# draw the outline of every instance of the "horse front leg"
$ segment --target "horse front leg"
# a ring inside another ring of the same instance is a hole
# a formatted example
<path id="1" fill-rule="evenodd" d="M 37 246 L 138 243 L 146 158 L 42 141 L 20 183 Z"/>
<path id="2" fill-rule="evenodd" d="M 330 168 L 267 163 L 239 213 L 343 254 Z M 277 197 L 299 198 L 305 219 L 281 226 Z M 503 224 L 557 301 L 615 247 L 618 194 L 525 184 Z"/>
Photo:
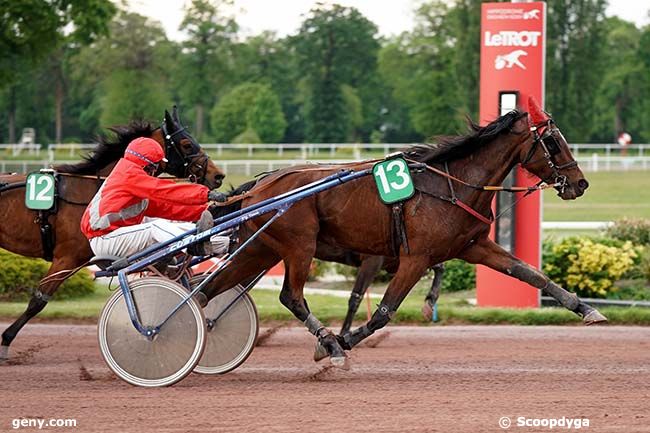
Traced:
<path id="1" fill-rule="evenodd" d="M 348 308 L 346 316 L 341 329 L 341 335 L 349 332 L 353 319 L 368 288 L 383 266 L 384 261 L 384 257 L 380 256 L 367 256 L 362 262 L 361 267 L 360 265 L 353 289 L 348 302 Z"/>
<path id="2" fill-rule="evenodd" d="M 552 281 L 544 274 L 538 270 L 513 256 L 497 244 L 486 238 L 482 238 L 464 251 L 459 257 L 471 263 L 482 264 L 502 273 L 518 279 L 550 295 L 566 308 L 581 317 L 585 325 L 589 325 L 607 322 L 607 318 L 594 308 L 581 301 L 575 293 L 569 292 Z"/>
<path id="3" fill-rule="evenodd" d="M 423 276 L 430 264 L 430 260 L 428 256 L 400 256 L 400 263 L 397 271 L 391 280 L 389 286 L 376 310 L 370 320 L 363 326 L 338 337 L 343 347 L 348 350 L 355 346 L 378 330 L 384 327 L 391 319 L 406 296 L 417 282 Z"/>
<path id="4" fill-rule="evenodd" d="M 430 290 L 425 297 L 424 304 L 422 308 L 422 313 L 426 320 L 432 320 L 434 307 L 438 300 L 442 283 L 445 268 L 444 267 L 444 263 L 440 263 L 435 265 L 430 269 L 434 271 L 434 276 Z"/>

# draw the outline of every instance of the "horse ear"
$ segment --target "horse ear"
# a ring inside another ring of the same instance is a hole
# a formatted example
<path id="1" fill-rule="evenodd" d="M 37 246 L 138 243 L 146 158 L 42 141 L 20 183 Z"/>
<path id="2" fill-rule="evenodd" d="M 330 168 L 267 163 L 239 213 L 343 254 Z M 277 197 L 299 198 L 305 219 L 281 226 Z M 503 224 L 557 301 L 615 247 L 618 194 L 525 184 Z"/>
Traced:
<path id="1" fill-rule="evenodd" d="M 176 105 L 173 106 L 172 118 L 177 125 L 181 125 L 180 120 L 178 114 L 178 110 Z"/>
<path id="2" fill-rule="evenodd" d="M 534 125 L 538 125 L 545 122 L 549 119 L 547 115 L 533 96 L 529 96 L 527 102 L 528 108 L 527 110 L 531 119 L 531 123 Z"/>
<path id="3" fill-rule="evenodd" d="M 168 129 L 174 129 L 174 123 L 170 114 L 167 110 L 165 110 L 164 115 L 164 121 Z"/>

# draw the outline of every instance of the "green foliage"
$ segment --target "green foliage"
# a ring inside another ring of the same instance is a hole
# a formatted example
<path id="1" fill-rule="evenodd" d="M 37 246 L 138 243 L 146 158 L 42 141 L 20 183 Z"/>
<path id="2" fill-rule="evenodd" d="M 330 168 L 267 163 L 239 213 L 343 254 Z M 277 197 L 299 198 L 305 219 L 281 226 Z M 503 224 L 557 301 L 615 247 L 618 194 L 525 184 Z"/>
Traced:
<path id="1" fill-rule="evenodd" d="M 379 70 L 384 80 L 392 90 L 393 98 L 408 110 L 408 120 L 416 132 L 425 137 L 436 135 L 455 134 L 462 126 L 462 107 L 467 107 L 469 103 L 462 100 L 460 95 L 469 93 L 457 80 L 459 76 L 476 75 L 478 65 L 463 65 L 468 69 L 460 75 L 455 67 L 458 61 L 454 42 L 459 36 L 466 34 L 466 29 L 454 26 L 452 21 L 445 18 L 451 11 L 446 3 L 435 1 L 422 4 L 416 12 L 417 25 L 413 33 L 403 34 L 386 45 L 379 54 Z M 476 82 L 468 84 L 476 86 Z"/>
<path id="2" fill-rule="evenodd" d="M 214 137 L 219 142 L 231 142 L 233 138 L 248 129 L 253 130 L 263 142 L 272 143 L 279 141 L 283 135 L 286 124 L 279 100 L 268 85 L 253 83 L 244 83 L 234 88 L 221 99 L 214 107 L 211 113 L 211 123 Z"/>
<path id="3" fill-rule="evenodd" d="M 349 127 L 347 123 L 346 102 L 340 85 L 330 79 L 314 84 L 311 89 L 311 93 L 306 104 L 306 140 L 318 143 L 336 143 L 345 142 L 349 131 Z"/>
<path id="4" fill-rule="evenodd" d="M 624 218 L 614 222 L 612 226 L 607 228 L 605 234 L 609 237 L 623 241 L 629 241 L 636 245 L 641 245 L 650 246 L 650 219 L 638 218 Z"/>
<path id="5" fill-rule="evenodd" d="M 604 17 L 607 4 L 606 0 L 573 0 L 569 2 L 561 1 L 552 1 L 547 3 L 546 94 L 546 108 L 553 113 L 554 118 L 570 142 L 584 143 L 589 141 L 593 122 L 593 111 L 598 95 L 596 90 L 603 79 L 603 74 L 607 66 L 604 60 L 603 52 L 608 35 Z M 610 100 L 609 104 L 615 103 Z"/>
<path id="6" fill-rule="evenodd" d="M 444 263 L 445 269 L 441 289 L 441 293 L 457 291 L 470 290 L 474 289 L 476 286 L 476 266 L 468 263 L 462 260 L 454 259 Z"/>
<path id="7" fill-rule="evenodd" d="M 284 116 L 280 102 L 277 96 L 269 86 L 262 86 L 258 92 L 250 108 L 247 113 L 247 125 L 258 134 L 263 143 L 277 143 L 282 139 L 287 123 Z"/>
<path id="8" fill-rule="evenodd" d="M 0 39 L 0 88 L 13 82 L 20 70 L 15 67 L 17 63 L 36 63 L 41 60 L 67 38 L 71 41 L 87 44 L 107 33 L 107 24 L 115 12 L 115 7 L 110 0 L 71 0 L 51 2 L 45 2 L 41 0 L 0 0 L 0 27 L 2 31 Z M 65 37 L 64 29 L 69 31 Z"/>
<path id="9" fill-rule="evenodd" d="M 151 74 L 145 71 L 131 70 L 117 70 L 103 82 L 104 93 L 100 101 L 102 109 L 100 120 L 101 126 L 109 126 L 128 123 L 129 120 L 140 118 L 150 120 L 158 119 L 161 115 L 162 108 L 170 106 L 170 99 L 166 94 L 164 84 L 152 78 Z"/>
<path id="10" fill-rule="evenodd" d="M 299 66 L 307 79 L 309 90 L 306 113 L 306 139 L 315 142 L 346 142 L 352 135 L 350 131 L 359 126 L 361 118 L 359 106 L 350 87 L 344 90 L 341 86 L 346 85 L 357 88 L 362 84 L 367 76 L 373 73 L 376 67 L 376 54 L 380 45 L 376 39 L 377 27 L 363 16 L 357 9 L 337 5 L 327 6 L 320 4 L 311 10 L 293 41 L 298 57 Z"/>
<path id="11" fill-rule="evenodd" d="M 603 60 L 606 66 L 599 90 L 596 94 L 596 104 L 594 108 L 595 119 L 592 130 L 592 135 L 597 141 L 613 142 L 620 132 L 625 131 L 636 137 L 640 136 L 638 118 L 634 115 L 639 106 L 636 102 L 639 86 L 642 79 L 643 70 L 638 53 L 638 49 L 641 32 L 631 23 L 615 18 L 607 18 L 606 23 L 608 37 L 604 49 Z"/>
<path id="12" fill-rule="evenodd" d="M 244 131 L 232 139 L 232 143 L 239 144 L 258 144 L 262 143 L 262 141 L 257 133 L 253 129 L 249 128 Z"/>
<path id="13" fill-rule="evenodd" d="M 193 0 L 185 11 L 185 15 L 180 27 L 189 37 L 182 43 L 182 49 L 178 66 L 174 71 L 174 81 L 177 85 L 183 104 L 192 107 L 195 120 L 194 130 L 197 139 L 202 140 L 204 132 L 205 111 L 213 106 L 222 88 L 231 83 L 233 76 L 231 61 L 238 26 L 233 17 L 225 14 L 223 10 L 232 7 L 232 0 Z"/>
<path id="14" fill-rule="evenodd" d="M 638 247 L 634 247 L 630 241 L 624 242 L 612 239 L 583 237 L 566 237 L 557 243 L 547 240 L 543 246 L 543 271 L 553 280 L 569 290 L 586 297 L 606 297 L 618 289 L 613 285 L 627 272 L 633 268 L 643 250 Z"/>
<path id="15" fill-rule="evenodd" d="M 643 255 L 639 268 L 647 283 L 648 284 L 650 284 L 650 249 L 646 248 Z"/>
<path id="16" fill-rule="evenodd" d="M 8 252 L 4 250 L 0 250 L 0 300 L 4 301 L 21 300 L 27 300 L 31 295 L 31 291 L 38 287 L 39 280 L 44 277 L 50 265 L 43 260 L 25 258 Z M 66 281 L 59 289 L 56 294 L 56 299 L 67 299 L 86 295 L 94 292 L 95 286 L 90 273 L 84 269 Z"/>
<path id="17" fill-rule="evenodd" d="M 159 23 L 125 10 L 116 14 L 115 2 L 107 0 L 69 0 L 56 2 L 0 0 L 0 53 L 0 109 L 8 120 L 0 123 L 0 141 L 15 141 L 22 127 L 36 127 L 38 141 L 45 143 L 72 136 L 88 143 L 103 127 L 141 116 L 157 119 L 172 101 L 177 102 L 190 121 L 193 133 L 200 141 L 231 141 L 250 128 L 265 142 L 420 141 L 434 135 L 457 134 L 462 128 L 465 113 L 478 121 L 478 109 L 481 0 L 426 0 L 416 3 L 414 28 L 395 37 L 379 39 L 376 26 L 353 7 L 319 4 L 307 14 L 297 34 L 281 38 L 271 32 L 245 37 L 234 18 L 234 0 L 193 0 L 187 3 L 180 29 L 186 34 L 182 42 L 169 41 Z M 631 133 L 635 143 L 650 141 L 650 44 L 650 26 L 639 28 L 619 18 L 604 18 L 605 0 L 548 1 L 547 86 L 547 105 L 570 142 L 610 142 L 621 129 Z M 277 98 L 264 99 L 238 121 L 225 121 L 210 129 L 211 111 L 230 91 L 247 82 L 267 86 Z"/>

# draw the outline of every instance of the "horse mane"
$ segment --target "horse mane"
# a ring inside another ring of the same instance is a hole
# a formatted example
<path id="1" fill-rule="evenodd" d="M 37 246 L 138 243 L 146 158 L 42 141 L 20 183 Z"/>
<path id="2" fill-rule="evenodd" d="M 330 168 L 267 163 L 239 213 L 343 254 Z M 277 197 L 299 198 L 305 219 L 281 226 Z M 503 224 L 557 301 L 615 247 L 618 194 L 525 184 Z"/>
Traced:
<path id="1" fill-rule="evenodd" d="M 132 140 L 139 137 L 150 137 L 156 128 L 149 122 L 142 120 L 135 120 L 126 125 L 114 126 L 107 129 L 113 133 L 109 135 L 102 134 L 97 136 L 96 140 L 97 146 L 92 150 L 90 154 L 83 156 L 83 161 L 75 164 L 67 164 L 59 165 L 54 167 L 57 171 L 74 174 L 94 175 L 109 164 L 118 160 L 123 157 L 125 149 Z"/>
<path id="2" fill-rule="evenodd" d="M 417 161 L 427 163 L 440 163 L 457 159 L 462 158 L 474 152 L 479 148 L 492 141 L 504 132 L 512 132 L 512 128 L 515 123 L 528 113 L 517 110 L 513 110 L 498 118 L 484 127 L 480 126 L 474 122 L 468 117 L 467 122 L 469 131 L 467 134 L 458 136 L 443 136 L 435 137 L 432 144 L 418 144 L 408 148 L 403 151 L 405 155 Z"/>

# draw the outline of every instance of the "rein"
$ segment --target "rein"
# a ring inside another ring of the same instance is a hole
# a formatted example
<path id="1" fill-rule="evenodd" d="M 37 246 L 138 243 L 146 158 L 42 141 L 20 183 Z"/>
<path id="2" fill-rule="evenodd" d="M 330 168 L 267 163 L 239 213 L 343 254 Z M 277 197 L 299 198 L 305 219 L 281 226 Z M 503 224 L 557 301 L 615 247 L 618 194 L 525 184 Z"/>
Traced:
<path id="1" fill-rule="evenodd" d="M 558 128 L 554 127 L 554 122 L 550 118 L 543 123 L 531 126 L 530 130 L 534 135 L 533 143 L 524 160 L 521 164 L 522 166 L 539 160 L 530 162 L 538 145 L 542 146 L 544 154 L 542 158 L 546 159 L 549 166 L 553 172 L 548 178 L 540 180 L 536 185 L 527 187 L 514 186 L 510 187 L 487 185 L 477 185 L 462 180 L 450 174 L 447 162 L 444 163 L 444 171 L 438 169 L 427 164 L 404 157 L 410 167 L 426 170 L 446 178 L 450 191 L 450 196 L 434 194 L 427 192 L 427 194 L 450 203 L 459 207 L 485 224 L 490 225 L 507 212 L 523 199 L 534 192 L 551 188 L 559 188 L 562 193 L 569 179 L 559 171 L 578 165 L 577 161 L 573 160 L 568 163 L 557 165 L 552 156 L 560 152 L 558 143 L 553 134 Z M 524 192 L 525 194 L 496 216 L 486 217 L 458 198 L 453 187 L 452 181 L 481 192 L 504 192 L 513 193 Z M 542 134 L 537 131 L 544 127 Z M 554 181 L 549 182 L 552 177 Z"/>

